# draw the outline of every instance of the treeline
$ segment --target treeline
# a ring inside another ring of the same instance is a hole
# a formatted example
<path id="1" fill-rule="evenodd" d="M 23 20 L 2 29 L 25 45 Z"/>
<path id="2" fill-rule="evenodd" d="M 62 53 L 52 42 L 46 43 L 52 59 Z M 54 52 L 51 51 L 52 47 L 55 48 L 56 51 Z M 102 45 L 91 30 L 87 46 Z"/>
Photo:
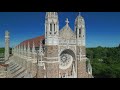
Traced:
<path id="1" fill-rule="evenodd" d="M 0 48 L 0 53 L 4 53 L 5 52 L 5 48 Z M 12 52 L 12 48 L 10 48 L 10 55 Z"/>
<path id="2" fill-rule="evenodd" d="M 117 47 L 110 48 L 106 47 L 102 47 L 100 46 L 96 48 L 89 48 L 85 49 L 87 50 L 87 57 L 90 59 L 93 71 L 93 74 L 94 78 L 120 78 L 120 45 Z M 4 53 L 4 48 L 0 48 L 0 53 Z M 10 47 L 10 52 L 11 54 L 12 50 Z"/>
<path id="3" fill-rule="evenodd" d="M 4 48 L 0 48 L 0 53 L 4 53 Z"/>
<path id="4" fill-rule="evenodd" d="M 91 64 L 93 69 L 93 76 L 96 78 L 120 78 L 120 45 L 117 47 L 110 48 L 104 47 L 102 47 L 100 46 L 96 48 L 87 48 L 87 57 L 91 60 Z"/>

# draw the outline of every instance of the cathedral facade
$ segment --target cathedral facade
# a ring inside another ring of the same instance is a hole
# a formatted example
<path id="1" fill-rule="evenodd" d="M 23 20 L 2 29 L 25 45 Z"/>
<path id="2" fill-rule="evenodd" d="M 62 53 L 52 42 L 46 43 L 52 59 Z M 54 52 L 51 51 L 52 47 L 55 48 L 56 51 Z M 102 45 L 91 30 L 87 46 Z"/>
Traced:
<path id="1" fill-rule="evenodd" d="M 31 74 L 31 77 L 44 78 L 92 78 L 92 68 L 90 64 L 91 63 L 87 63 L 88 60 L 86 56 L 86 34 L 85 23 L 84 19 L 80 14 L 76 17 L 74 25 L 74 30 L 73 30 L 70 28 L 68 19 L 65 20 L 66 24 L 60 31 L 59 26 L 59 20 L 58 13 L 56 12 L 46 12 L 45 21 L 45 34 L 44 36 L 38 37 L 35 39 L 28 40 L 21 43 L 14 48 L 13 49 L 13 54 L 9 59 L 19 64 L 23 67 L 25 68 L 26 72 L 27 73 Z M 37 45 L 36 43 L 37 41 Z"/>

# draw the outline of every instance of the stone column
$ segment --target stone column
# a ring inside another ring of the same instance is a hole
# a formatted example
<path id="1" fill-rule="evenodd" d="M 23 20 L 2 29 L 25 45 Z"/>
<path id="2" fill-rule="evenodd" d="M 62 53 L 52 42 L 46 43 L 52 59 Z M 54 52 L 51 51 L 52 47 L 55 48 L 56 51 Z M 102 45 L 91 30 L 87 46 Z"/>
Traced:
<path id="1" fill-rule="evenodd" d="M 9 32 L 7 30 L 5 33 L 5 61 L 9 59 L 9 42 L 10 44 L 9 40 L 10 36 L 9 38 Z"/>
<path id="2" fill-rule="evenodd" d="M 35 54 L 36 49 L 35 51 L 35 45 L 33 41 L 33 43 L 32 54 L 32 58 L 35 59 L 35 56 L 36 52 Z"/>

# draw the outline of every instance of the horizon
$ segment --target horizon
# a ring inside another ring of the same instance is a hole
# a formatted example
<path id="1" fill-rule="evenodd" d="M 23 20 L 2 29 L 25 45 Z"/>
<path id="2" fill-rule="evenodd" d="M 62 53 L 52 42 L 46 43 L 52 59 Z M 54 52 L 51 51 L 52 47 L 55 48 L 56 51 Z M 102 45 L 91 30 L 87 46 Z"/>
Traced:
<path id="1" fill-rule="evenodd" d="M 40 36 L 44 34 L 44 28 L 45 16 L 45 12 L 0 12 L 0 47 L 4 47 L 4 38 L 5 32 L 7 29 L 10 33 L 10 47 L 13 47 L 26 40 Z M 81 16 L 83 16 L 85 20 L 86 34 L 86 47 L 88 48 L 101 46 L 104 47 L 115 47 L 119 46 L 120 42 L 120 12 L 81 12 Z M 58 12 L 59 18 L 59 24 L 60 30 L 65 26 L 65 22 L 66 18 L 68 18 L 70 23 L 69 24 L 69 25 L 72 29 L 74 32 L 74 22 L 76 17 L 78 16 L 79 12 Z"/>

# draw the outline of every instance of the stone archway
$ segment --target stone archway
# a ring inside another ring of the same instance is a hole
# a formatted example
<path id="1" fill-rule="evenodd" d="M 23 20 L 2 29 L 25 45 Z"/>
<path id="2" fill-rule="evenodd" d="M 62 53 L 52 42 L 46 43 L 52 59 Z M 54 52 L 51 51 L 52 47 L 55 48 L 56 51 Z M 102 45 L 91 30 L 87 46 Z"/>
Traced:
<path id="1" fill-rule="evenodd" d="M 60 77 L 63 77 L 61 78 L 65 77 L 69 77 L 70 76 L 70 77 L 74 76 L 73 73 L 75 70 L 76 72 L 75 67 L 76 66 L 75 63 L 76 59 L 75 54 L 72 50 L 68 49 L 63 50 L 60 54 L 59 62 L 59 66 L 60 72 L 59 70 Z M 74 70 L 73 71 L 73 69 L 74 69 Z M 70 74 L 70 73 L 71 73 L 72 74 Z"/>
<path id="2" fill-rule="evenodd" d="M 70 49 L 66 49 L 64 50 L 60 53 L 60 57 L 63 53 L 66 53 L 70 55 L 75 59 L 75 53 Z"/>

